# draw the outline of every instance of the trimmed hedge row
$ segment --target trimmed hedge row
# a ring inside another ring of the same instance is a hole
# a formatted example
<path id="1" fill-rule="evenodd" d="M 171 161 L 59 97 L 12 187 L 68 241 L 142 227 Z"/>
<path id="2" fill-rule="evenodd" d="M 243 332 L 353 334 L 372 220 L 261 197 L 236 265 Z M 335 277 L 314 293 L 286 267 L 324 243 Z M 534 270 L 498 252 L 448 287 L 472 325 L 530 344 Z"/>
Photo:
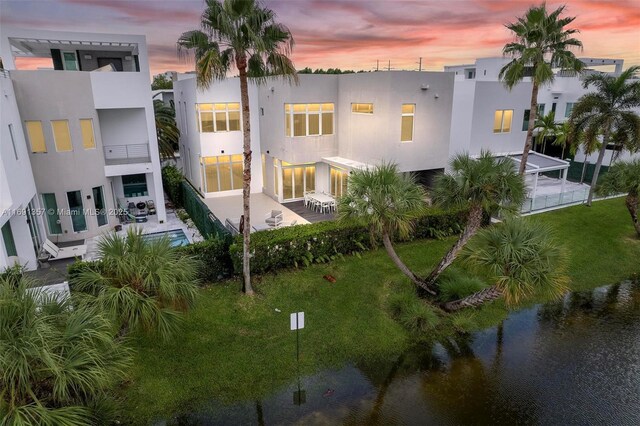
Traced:
<path id="1" fill-rule="evenodd" d="M 328 221 L 302 226 L 296 226 L 253 233 L 251 239 L 251 271 L 258 274 L 287 268 L 304 266 L 314 263 L 327 262 L 347 254 L 354 254 L 370 249 L 373 244 L 368 226 L 355 222 Z M 466 219 L 466 211 L 445 212 L 438 210 L 431 210 L 416 221 L 412 238 L 440 238 L 459 233 L 463 229 Z M 239 275 L 242 270 L 242 236 L 237 236 L 229 249 L 234 271 Z M 375 245 L 380 242 L 374 240 Z"/>
<path id="2" fill-rule="evenodd" d="M 182 206 L 183 202 L 182 183 L 184 178 L 181 172 L 173 165 L 169 165 L 162 168 L 162 180 L 164 189 L 173 203 L 178 206 Z"/>
<path id="3" fill-rule="evenodd" d="M 199 262 L 198 277 L 202 283 L 208 283 L 220 281 L 233 275 L 233 266 L 229 252 L 229 248 L 232 238 L 228 235 L 220 238 L 210 238 L 204 241 L 195 243 L 188 245 L 179 247 L 178 250 L 185 255 L 193 258 Z"/>

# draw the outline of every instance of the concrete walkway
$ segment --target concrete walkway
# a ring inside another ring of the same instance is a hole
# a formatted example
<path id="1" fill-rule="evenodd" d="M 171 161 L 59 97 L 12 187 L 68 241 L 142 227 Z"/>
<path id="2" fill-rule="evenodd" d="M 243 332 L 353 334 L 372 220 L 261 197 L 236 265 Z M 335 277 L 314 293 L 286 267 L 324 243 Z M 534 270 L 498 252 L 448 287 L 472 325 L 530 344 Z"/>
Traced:
<path id="1" fill-rule="evenodd" d="M 250 198 L 251 218 L 251 223 L 253 227 L 259 228 L 264 225 L 266 216 L 273 210 L 279 210 L 283 212 L 283 221 L 289 223 L 295 220 L 297 224 L 306 224 L 311 223 L 288 208 L 262 193 L 252 193 Z M 224 197 L 208 198 L 202 199 L 216 217 L 224 224 L 227 218 L 233 221 L 238 221 L 242 214 L 243 208 L 242 194 Z"/>

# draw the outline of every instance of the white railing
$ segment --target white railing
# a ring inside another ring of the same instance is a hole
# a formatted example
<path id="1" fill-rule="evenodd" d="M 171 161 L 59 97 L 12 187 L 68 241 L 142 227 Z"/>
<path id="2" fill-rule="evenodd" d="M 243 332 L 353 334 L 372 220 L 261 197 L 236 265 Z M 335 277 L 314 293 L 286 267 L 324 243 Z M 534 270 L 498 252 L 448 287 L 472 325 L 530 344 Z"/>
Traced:
<path id="1" fill-rule="evenodd" d="M 554 207 L 579 203 L 586 201 L 589 192 L 589 188 L 584 188 L 576 190 L 562 193 L 539 196 L 532 198 L 528 198 L 524 203 L 522 209 L 522 213 L 529 213 Z"/>
<path id="2" fill-rule="evenodd" d="M 123 164 L 141 162 L 148 162 L 150 158 L 148 143 L 142 144 L 114 145 L 104 146 L 105 164 Z"/>

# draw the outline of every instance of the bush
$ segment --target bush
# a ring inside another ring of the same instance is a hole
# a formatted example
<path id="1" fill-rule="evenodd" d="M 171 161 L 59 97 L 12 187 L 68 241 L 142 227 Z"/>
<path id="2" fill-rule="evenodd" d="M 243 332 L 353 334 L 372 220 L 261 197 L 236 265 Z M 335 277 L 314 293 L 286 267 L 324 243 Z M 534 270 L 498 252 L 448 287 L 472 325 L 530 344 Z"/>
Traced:
<path id="1" fill-rule="evenodd" d="M 233 267 L 229 253 L 230 237 L 220 237 L 218 238 L 210 238 L 204 241 L 182 246 L 177 249 L 180 253 L 189 256 L 198 261 L 198 277 L 201 283 L 207 283 L 216 282 L 229 277 L 233 274 Z"/>
<path id="2" fill-rule="evenodd" d="M 437 314 L 423 301 L 418 298 L 415 294 L 409 293 L 398 293 L 390 296 L 388 303 L 388 308 L 391 316 L 409 331 L 417 333 L 423 333 L 434 329 L 439 324 L 440 320 Z"/>
<path id="3" fill-rule="evenodd" d="M 285 268 L 306 266 L 312 263 L 327 262 L 348 254 L 357 254 L 370 248 L 372 244 L 369 227 L 356 222 L 329 221 L 312 224 L 289 227 L 253 233 L 251 239 L 251 271 L 258 274 Z M 433 209 L 417 220 L 412 238 L 440 238 L 459 233 L 465 224 L 466 216 L 464 211 L 445 212 Z M 236 273 L 242 273 L 242 236 L 237 236 L 230 248 L 230 253 Z"/>
<path id="4" fill-rule="evenodd" d="M 202 200 L 200 196 L 189 182 L 185 180 L 181 182 L 182 192 L 181 190 L 183 205 L 185 210 L 200 232 L 201 235 L 206 238 L 213 237 L 224 237 L 230 233 L 210 210 L 206 204 Z"/>
<path id="5" fill-rule="evenodd" d="M 174 165 L 168 165 L 162 168 L 162 180 L 164 189 L 171 200 L 176 206 L 183 206 L 183 194 L 182 183 L 184 178 L 181 172 Z"/>
<path id="6" fill-rule="evenodd" d="M 460 269 L 455 268 L 448 268 L 441 276 L 438 281 L 440 292 L 439 298 L 443 302 L 453 301 L 468 296 L 481 290 L 486 287 L 486 283 L 479 278 L 471 275 Z"/>
<path id="7" fill-rule="evenodd" d="M 69 287 L 71 291 L 77 291 L 76 284 L 76 278 L 82 273 L 89 270 L 94 271 L 100 271 L 100 261 L 90 261 L 78 260 L 68 265 L 67 270 Z"/>

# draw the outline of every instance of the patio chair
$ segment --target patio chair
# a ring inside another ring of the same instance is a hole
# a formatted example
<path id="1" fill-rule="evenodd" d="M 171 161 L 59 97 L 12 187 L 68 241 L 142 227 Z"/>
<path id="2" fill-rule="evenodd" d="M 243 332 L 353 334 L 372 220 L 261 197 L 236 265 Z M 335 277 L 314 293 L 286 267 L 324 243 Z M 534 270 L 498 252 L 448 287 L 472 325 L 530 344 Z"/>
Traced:
<path id="1" fill-rule="evenodd" d="M 155 205 L 153 200 L 148 200 L 146 203 L 148 215 L 154 215 L 156 214 L 156 210 Z"/>
<path id="2" fill-rule="evenodd" d="M 297 224 L 297 219 L 296 219 L 289 222 L 280 222 L 280 224 L 275 227 L 277 228 L 285 227 L 292 226 L 293 226 Z"/>
<path id="3" fill-rule="evenodd" d="M 48 239 L 45 239 L 45 241 L 42 245 L 42 248 L 51 255 L 50 260 L 54 260 L 65 259 L 75 257 L 80 257 L 82 260 L 87 251 L 87 245 L 79 245 L 68 247 L 59 247 Z"/>
<path id="4" fill-rule="evenodd" d="M 283 220 L 283 215 L 282 211 L 278 210 L 273 210 L 268 214 L 267 214 L 265 218 L 265 222 L 270 226 L 275 227 L 279 225 Z"/>

